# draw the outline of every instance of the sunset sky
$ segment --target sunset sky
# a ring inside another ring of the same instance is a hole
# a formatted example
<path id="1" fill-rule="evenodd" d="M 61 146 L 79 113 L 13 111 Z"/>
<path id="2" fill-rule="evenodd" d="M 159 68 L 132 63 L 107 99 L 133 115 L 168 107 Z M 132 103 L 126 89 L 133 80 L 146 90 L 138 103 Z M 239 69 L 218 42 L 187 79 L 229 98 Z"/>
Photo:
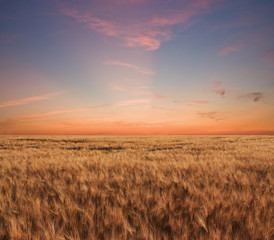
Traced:
<path id="1" fill-rule="evenodd" d="M 274 1 L 264 0 L 100 0 L 0 0 L 0 134 L 243 134 L 274 134 Z"/>

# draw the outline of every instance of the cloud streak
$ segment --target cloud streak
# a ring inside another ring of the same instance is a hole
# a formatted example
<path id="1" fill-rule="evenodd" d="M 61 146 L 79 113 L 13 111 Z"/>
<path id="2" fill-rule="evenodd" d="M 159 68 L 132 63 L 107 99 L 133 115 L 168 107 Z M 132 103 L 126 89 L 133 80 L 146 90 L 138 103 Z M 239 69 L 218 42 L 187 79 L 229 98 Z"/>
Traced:
<path id="1" fill-rule="evenodd" d="M 190 106 L 198 107 L 209 104 L 210 103 L 212 102 L 205 100 L 195 100 L 197 101 L 193 100 L 195 101 L 189 101 L 187 105 Z"/>
<path id="2" fill-rule="evenodd" d="M 155 92 L 147 91 L 141 91 L 138 93 L 150 96 L 152 99 L 161 100 L 161 99 L 165 99 L 168 97 L 163 95 L 162 95 Z"/>
<path id="3" fill-rule="evenodd" d="M 250 99 L 254 101 L 255 102 L 256 102 L 260 101 L 263 97 L 263 93 L 259 92 L 250 92 L 252 93 L 248 93 L 237 97 L 237 99 L 241 99 L 245 98 L 246 99 Z"/>
<path id="4" fill-rule="evenodd" d="M 224 87 L 223 87 L 221 82 L 219 81 L 214 81 L 212 82 L 213 90 L 211 90 L 217 94 L 222 97 L 224 96 L 226 91 Z"/>
<path id="5" fill-rule="evenodd" d="M 176 110 L 174 108 L 170 108 L 155 106 L 151 106 L 152 109 L 163 110 L 167 111 L 171 111 Z"/>
<path id="6" fill-rule="evenodd" d="M 64 91 L 59 91 L 61 92 L 56 92 L 43 95 L 36 96 L 25 98 L 14 100 L 8 101 L 1 103 L 0 104 L 0 108 L 15 106 L 28 104 L 29 103 L 38 101 L 50 99 L 56 96 L 64 93 Z"/>
<path id="7" fill-rule="evenodd" d="M 152 36 L 146 35 L 142 35 L 144 36 L 129 37 L 125 38 L 125 46 L 133 48 L 136 47 L 141 47 L 145 49 L 146 50 L 151 51 L 158 50 L 156 49 L 160 48 L 161 42 L 161 40 L 156 38 Z"/>
<path id="8" fill-rule="evenodd" d="M 235 52 L 240 50 L 240 46 L 236 45 L 229 45 L 231 46 L 227 46 L 218 51 L 219 56 L 225 56 L 232 52 Z"/>
<path id="9" fill-rule="evenodd" d="M 109 65 L 123 67 L 125 68 L 132 69 L 140 73 L 147 75 L 153 75 L 156 73 L 151 70 L 147 69 L 146 69 L 139 67 L 139 66 L 124 62 L 118 61 L 108 61 L 104 64 Z"/>
<path id="10" fill-rule="evenodd" d="M 70 17 L 74 19 L 79 23 L 84 23 L 86 27 L 87 27 L 103 34 L 107 36 L 116 36 L 120 33 L 119 32 L 117 28 L 112 22 L 108 21 L 95 17 L 90 14 L 82 14 L 78 11 L 73 9 L 68 9 L 64 8 L 66 9 L 61 9 L 60 12 L 64 15 Z"/>
<path id="11" fill-rule="evenodd" d="M 28 118 L 36 118 L 49 116 L 56 115 L 60 114 L 65 113 L 80 112 L 89 110 L 92 108 L 76 108 L 74 109 L 68 109 L 64 110 L 54 111 L 49 112 L 40 114 L 34 114 L 27 117 Z"/>
<path id="12" fill-rule="evenodd" d="M 209 104 L 210 102 L 211 101 L 203 100 L 198 100 L 196 101 L 191 101 L 190 104 Z"/>
<path id="13" fill-rule="evenodd" d="M 108 0 L 109 2 L 114 3 L 118 5 L 125 4 L 139 4 L 144 2 L 148 0 Z"/>
<path id="14" fill-rule="evenodd" d="M 274 67 L 274 49 L 267 49 L 269 50 L 265 51 L 264 55 L 259 58 L 262 61 L 266 62 L 269 66 Z"/>
<path id="15" fill-rule="evenodd" d="M 199 112 L 197 113 L 199 117 L 204 118 L 206 118 L 217 121 L 223 120 L 226 117 L 222 116 L 221 115 L 221 114 L 215 111 L 211 111 L 209 112 Z"/>
<path id="16" fill-rule="evenodd" d="M 186 3 L 179 9 L 167 10 L 161 14 L 156 15 L 152 12 L 141 20 L 136 21 L 127 17 L 122 22 L 120 16 L 114 19 L 110 19 L 95 10 L 91 11 L 80 11 L 74 8 L 60 8 L 60 13 L 65 16 L 69 17 L 82 24 L 86 28 L 88 28 L 100 33 L 108 37 L 112 37 L 120 40 L 124 46 L 132 48 L 142 48 L 148 51 L 154 51 L 161 47 L 162 43 L 170 40 L 174 34 L 173 28 L 178 25 L 182 31 L 183 30 L 191 26 L 195 22 L 193 18 L 204 13 L 204 10 L 208 10 L 214 1 L 214 0 L 201 0 L 197 1 L 193 1 Z M 127 3 L 132 4 L 140 3 L 146 1 L 138 0 L 121 0 L 109 2 L 113 4 L 123 4 Z M 122 16 L 124 14 L 118 14 Z M 114 16 L 113 12 L 111 15 Z"/>
<path id="17" fill-rule="evenodd" d="M 148 51 L 152 51 L 157 49 L 161 46 L 161 41 L 165 39 L 169 39 L 169 36 L 165 33 L 158 31 L 153 31 L 148 28 L 150 28 L 149 23 L 144 24 L 137 28 L 128 26 L 124 26 L 120 24 L 118 24 L 113 21 L 105 20 L 99 17 L 92 16 L 94 15 L 90 13 L 85 14 L 73 9 L 61 9 L 60 12 L 64 15 L 72 18 L 76 20 L 76 22 L 84 24 L 86 28 L 91 29 L 104 35 L 109 37 L 113 37 L 121 40 L 125 46 L 133 48 L 137 47 L 141 47 Z"/>
<path id="18" fill-rule="evenodd" d="M 112 106 L 120 106 L 118 107 L 124 106 L 128 106 L 138 104 L 146 104 L 152 101 L 151 100 L 150 98 L 139 98 L 141 99 L 136 99 L 123 101 L 112 104 Z"/>
<path id="19" fill-rule="evenodd" d="M 16 117 L 19 119 L 29 119 L 36 118 L 45 117 L 62 114 L 67 113 L 83 112 L 87 111 L 109 107 L 122 107 L 135 105 L 142 104 L 146 104 L 151 102 L 153 100 L 150 98 L 140 98 L 138 99 L 134 99 L 117 102 L 115 103 L 105 104 L 94 106 L 85 107 L 69 109 L 60 110 L 47 112 L 45 113 L 29 115 L 30 116 L 26 116 Z"/>

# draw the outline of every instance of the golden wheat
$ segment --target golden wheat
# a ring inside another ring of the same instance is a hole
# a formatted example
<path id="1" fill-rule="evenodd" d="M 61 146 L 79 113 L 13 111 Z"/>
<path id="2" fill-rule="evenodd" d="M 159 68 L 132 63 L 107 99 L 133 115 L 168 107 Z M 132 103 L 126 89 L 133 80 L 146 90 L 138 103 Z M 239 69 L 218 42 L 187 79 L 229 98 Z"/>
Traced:
<path id="1" fill-rule="evenodd" d="M 0 239 L 149 239 L 274 239 L 273 181 L 274 177 L 274 136 L 268 136 L 65 136 L 0 136 Z"/>

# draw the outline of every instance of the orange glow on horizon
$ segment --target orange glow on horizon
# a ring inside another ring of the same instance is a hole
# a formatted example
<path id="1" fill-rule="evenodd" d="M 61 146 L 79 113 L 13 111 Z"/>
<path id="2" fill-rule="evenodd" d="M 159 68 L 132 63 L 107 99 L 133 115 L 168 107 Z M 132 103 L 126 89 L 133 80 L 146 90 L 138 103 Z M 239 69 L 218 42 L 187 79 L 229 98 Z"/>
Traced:
<path id="1" fill-rule="evenodd" d="M 207 0 L 158 1 L 132 0 L 72 1 L 58 0 L 58 3 L 43 1 L 32 1 L 19 5 L 7 0 L 1 6 L 0 55 L 0 134 L 50 134 L 54 135 L 67 134 L 141 135 L 212 134 L 274 134 L 274 51 L 273 47 L 274 37 L 272 9 L 274 5 L 271 1 L 258 2 L 253 1 L 249 4 L 239 2 Z M 30 29 L 29 22 L 34 23 Z"/>

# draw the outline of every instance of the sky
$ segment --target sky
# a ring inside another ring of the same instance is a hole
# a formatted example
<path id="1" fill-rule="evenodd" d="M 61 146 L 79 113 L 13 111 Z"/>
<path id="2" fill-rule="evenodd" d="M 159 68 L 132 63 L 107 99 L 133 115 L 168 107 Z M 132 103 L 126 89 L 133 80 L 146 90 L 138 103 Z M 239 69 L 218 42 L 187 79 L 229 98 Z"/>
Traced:
<path id="1" fill-rule="evenodd" d="M 274 134 L 274 1 L 266 0 L 118 0 L 0 0 L 0 134 L 8 135 L 15 134 L 70 134 L 135 135 L 188 134 Z"/>

